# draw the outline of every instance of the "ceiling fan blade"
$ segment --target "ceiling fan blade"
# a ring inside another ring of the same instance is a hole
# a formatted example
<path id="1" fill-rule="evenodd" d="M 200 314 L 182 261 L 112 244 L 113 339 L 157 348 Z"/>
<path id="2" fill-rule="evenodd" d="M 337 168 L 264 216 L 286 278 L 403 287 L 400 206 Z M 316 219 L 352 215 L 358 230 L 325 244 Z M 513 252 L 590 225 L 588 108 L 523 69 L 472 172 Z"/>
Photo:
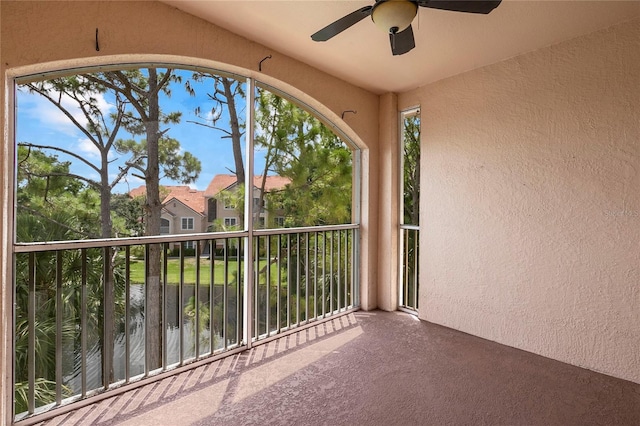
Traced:
<path id="1" fill-rule="evenodd" d="M 413 31 L 411 25 L 401 32 L 394 34 L 389 34 L 391 46 L 392 51 L 393 55 L 401 55 L 407 53 L 415 47 L 415 43 Z"/>
<path id="2" fill-rule="evenodd" d="M 484 14 L 488 14 L 501 4 L 501 0 L 418 0 L 419 7 L 420 6 L 437 9 L 462 12 Z"/>
<path id="3" fill-rule="evenodd" d="M 318 31 L 310 37 L 315 41 L 326 41 L 357 23 L 371 14 L 372 6 L 366 6 L 351 13 L 339 19 Z"/>

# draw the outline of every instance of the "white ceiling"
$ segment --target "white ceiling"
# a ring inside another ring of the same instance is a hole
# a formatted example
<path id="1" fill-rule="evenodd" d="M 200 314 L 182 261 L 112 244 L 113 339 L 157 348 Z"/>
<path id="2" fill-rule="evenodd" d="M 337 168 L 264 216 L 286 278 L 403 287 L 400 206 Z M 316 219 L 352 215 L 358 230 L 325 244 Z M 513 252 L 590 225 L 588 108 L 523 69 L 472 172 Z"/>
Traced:
<path id="1" fill-rule="evenodd" d="M 403 92 L 452 75 L 499 61 L 640 16 L 640 1 L 590 1 L 584 0 L 562 1 L 551 0 L 541 1 L 505 0 L 488 16 L 437 10 L 421 7 L 413 23 L 416 47 L 403 56 L 392 56 L 387 35 L 379 30 L 368 17 L 327 42 L 315 42 L 310 39 L 311 34 L 347 14 L 374 1 L 348 0 L 294 0 L 285 1 L 261 0 L 205 1 L 199 0 L 166 0 L 164 2 L 317 68 L 376 93 Z"/>

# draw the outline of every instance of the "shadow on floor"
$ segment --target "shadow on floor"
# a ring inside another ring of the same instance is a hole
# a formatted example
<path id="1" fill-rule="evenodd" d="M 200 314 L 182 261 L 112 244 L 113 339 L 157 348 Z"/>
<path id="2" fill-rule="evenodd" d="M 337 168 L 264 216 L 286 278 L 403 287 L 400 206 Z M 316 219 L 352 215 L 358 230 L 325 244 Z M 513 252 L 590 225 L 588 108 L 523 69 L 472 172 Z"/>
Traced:
<path id="1" fill-rule="evenodd" d="M 418 320 L 409 314 L 375 311 L 352 313 L 253 348 L 249 351 L 231 356 L 52 419 L 42 425 L 241 425 L 580 425 L 640 425 L 640 385 L 596 373 Z"/>

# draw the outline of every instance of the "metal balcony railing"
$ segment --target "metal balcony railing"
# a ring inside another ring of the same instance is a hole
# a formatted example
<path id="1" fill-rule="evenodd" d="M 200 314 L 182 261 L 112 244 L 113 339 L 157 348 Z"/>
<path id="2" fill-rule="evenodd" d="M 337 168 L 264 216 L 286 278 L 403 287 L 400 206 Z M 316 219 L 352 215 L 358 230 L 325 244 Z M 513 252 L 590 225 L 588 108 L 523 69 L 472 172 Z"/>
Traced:
<path id="1" fill-rule="evenodd" d="M 257 231 L 254 240 L 254 260 L 256 264 L 254 268 L 254 325 L 253 336 L 256 341 L 278 334 L 283 331 L 353 308 L 356 283 L 354 276 L 355 255 L 354 244 L 355 228 L 327 229 L 308 228 L 284 233 L 276 233 L 272 231 Z"/>
<path id="2" fill-rule="evenodd" d="M 418 277 L 419 269 L 418 259 L 419 249 L 419 227 L 410 225 L 401 225 L 401 250 L 400 281 L 400 299 L 399 303 L 400 307 L 410 311 L 417 311 L 419 299 L 419 281 Z"/>
<path id="3" fill-rule="evenodd" d="M 237 232 L 45 243 L 15 244 L 14 249 L 15 317 L 15 357 L 14 380 L 16 421 L 50 409 L 88 398 L 204 359 L 234 353 L 283 333 L 358 307 L 358 225 L 339 226 L 266 230 Z M 251 271 L 252 280 L 245 280 L 245 271 Z M 194 249 L 186 249 L 187 242 L 192 242 Z M 246 268 L 245 262 L 252 262 L 253 268 Z"/>

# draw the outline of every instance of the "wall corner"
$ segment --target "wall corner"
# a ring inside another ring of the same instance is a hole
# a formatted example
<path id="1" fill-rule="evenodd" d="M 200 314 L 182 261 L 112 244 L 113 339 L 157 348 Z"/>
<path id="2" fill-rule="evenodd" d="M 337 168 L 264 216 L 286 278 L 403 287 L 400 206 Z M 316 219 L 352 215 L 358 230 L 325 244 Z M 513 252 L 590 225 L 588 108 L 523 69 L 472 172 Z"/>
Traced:
<path id="1" fill-rule="evenodd" d="M 398 308 L 398 259 L 399 196 L 399 127 L 398 95 L 394 93 L 387 93 L 380 96 L 379 123 L 378 204 L 379 219 L 378 228 L 378 290 L 378 308 L 392 312 Z"/>

